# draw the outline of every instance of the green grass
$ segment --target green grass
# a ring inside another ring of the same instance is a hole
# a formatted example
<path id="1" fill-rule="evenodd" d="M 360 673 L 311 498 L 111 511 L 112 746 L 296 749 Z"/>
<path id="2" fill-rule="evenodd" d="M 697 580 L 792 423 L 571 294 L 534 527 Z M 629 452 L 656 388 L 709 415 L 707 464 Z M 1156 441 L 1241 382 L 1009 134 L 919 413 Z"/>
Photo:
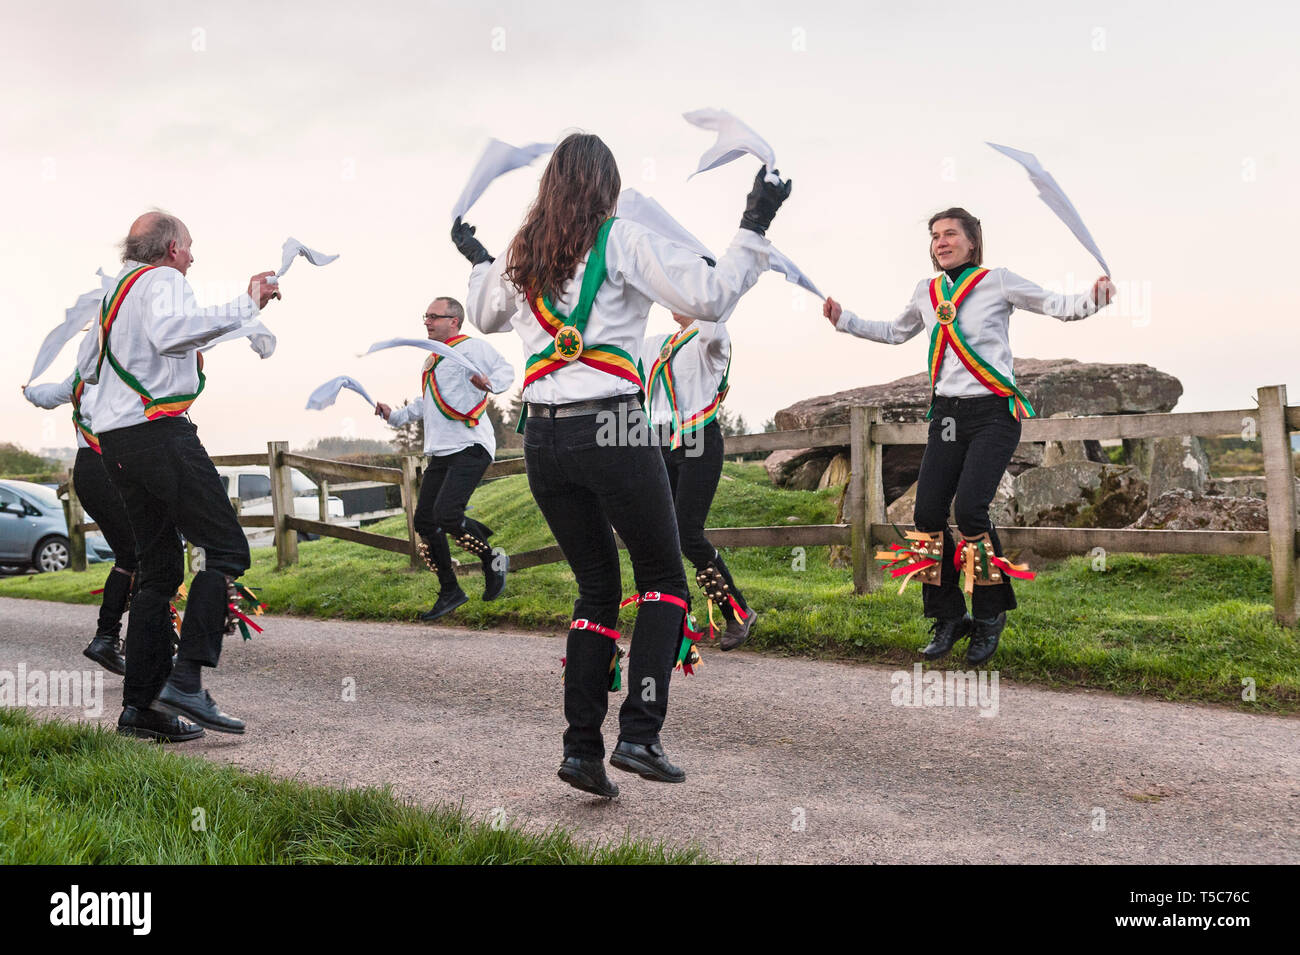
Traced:
<path id="1" fill-rule="evenodd" d="M 507 822 L 497 830 L 489 822 L 472 820 L 454 806 L 427 810 L 396 800 L 387 789 L 333 789 L 274 780 L 165 750 L 162 746 L 124 738 L 105 728 L 38 720 L 21 710 L 0 710 L 0 864 L 611 864 L 696 863 L 708 861 L 698 849 L 676 850 L 638 841 L 590 845 L 575 841 L 566 830 L 524 831 Z"/>
<path id="2" fill-rule="evenodd" d="M 1300 641 L 1295 630 L 1278 626 L 1272 618 L 1270 569 L 1263 558 L 1168 555 L 1156 557 L 1111 556 L 1104 572 L 1093 571 L 1091 558 L 1077 557 L 1039 570 L 1038 580 L 1017 585 L 1021 608 L 1013 612 L 995 661 L 1002 676 L 1057 686 L 1074 686 L 1226 704 L 1249 710 L 1300 712 Z M 891 586 L 867 596 L 853 596 L 849 571 L 828 566 L 828 548 L 807 548 L 802 570 L 788 548 L 731 549 L 725 556 L 750 603 L 762 616 L 749 645 L 766 652 L 911 665 L 928 636 L 915 583 L 901 597 Z M 300 544 L 300 564 L 282 572 L 275 571 L 273 550 L 257 550 L 247 580 L 278 613 L 356 620 L 409 620 L 432 603 L 436 584 L 427 572 L 411 572 L 404 557 L 332 539 Z M 750 526 L 834 522 L 837 491 L 793 492 L 772 489 L 760 464 L 727 464 L 710 519 L 711 526 Z M 560 631 L 568 622 L 577 585 L 562 562 L 512 573 L 505 597 L 488 604 L 473 597 L 448 623 L 475 628 L 511 626 Z M 484 485 L 474 495 L 475 513 L 497 529 L 495 540 L 514 553 L 554 543 L 520 475 Z M 105 568 L 88 572 L 30 576 L 0 583 L 0 595 L 95 603 L 88 590 L 101 585 Z M 403 517 L 375 525 L 378 531 L 404 537 Z M 1255 680 L 1256 701 L 1241 700 L 1244 678 Z M 630 563 L 622 556 L 624 590 L 633 589 Z M 634 611 L 627 609 L 620 626 L 629 632 Z M 465 587 L 473 596 L 480 582 L 470 576 Z M 703 608 L 692 584 L 694 607 Z"/>

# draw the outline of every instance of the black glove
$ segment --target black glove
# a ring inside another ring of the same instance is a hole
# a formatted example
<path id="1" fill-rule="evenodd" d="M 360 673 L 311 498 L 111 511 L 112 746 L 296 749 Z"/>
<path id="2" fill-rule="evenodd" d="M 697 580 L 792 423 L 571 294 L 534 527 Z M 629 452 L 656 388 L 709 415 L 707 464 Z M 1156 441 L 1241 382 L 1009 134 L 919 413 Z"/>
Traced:
<path id="1" fill-rule="evenodd" d="M 740 223 L 740 227 L 764 235 L 775 214 L 791 190 L 792 180 L 777 184 L 770 183 L 765 178 L 767 171 L 765 164 L 757 174 L 752 188 L 747 198 L 746 208 Z"/>
<path id="2" fill-rule="evenodd" d="M 459 252 L 474 266 L 484 262 L 493 262 L 494 258 L 489 254 L 483 244 L 474 237 L 476 228 L 464 222 L 458 217 L 454 222 L 451 232 L 451 237 Z"/>

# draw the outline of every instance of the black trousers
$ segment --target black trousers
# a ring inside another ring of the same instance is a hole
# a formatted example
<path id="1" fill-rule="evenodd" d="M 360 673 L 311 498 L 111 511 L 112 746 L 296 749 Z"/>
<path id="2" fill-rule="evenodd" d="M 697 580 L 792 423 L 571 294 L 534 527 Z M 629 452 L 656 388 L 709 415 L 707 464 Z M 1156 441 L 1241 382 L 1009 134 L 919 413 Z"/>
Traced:
<path id="1" fill-rule="evenodd" d="M 704 534 L 705 525 L 722 472 L 724 440 L 716 419 L 702 430 L 689 436 L 695 444 L 691 447 L 684 445 L 676 449 L 663 448 L 662 453 L 674 502 L 682 553 L 697 568 L 707 564 L 717 551 Z"/>
<path id="2" fill-rule="evenodd" d="M 524 439 L 525 461 L 531 491 L 575 576 L 579 591 L 572 615 L 616 629 L 622 585 L 615 530 L 628 548 L 638 594 L 657 591 L 689 602 L 670 488 L 660 449 L 652 445 L 644 415 L 633 398 L 622 406 L 627 428 L 601 428 L 607 421 L 598 414 L 558 419 L 529 411 Z M 627 695 L 620 712 L 620 740 L 647 745 L 656 743 L 667 713 L 669 683 L 682 637 L 685 610 L 668 602 L 647 602 L 638 608 L 626 676 Z M 609 666 L 616 647 L 610 638 L 590 630 L 569 630 L 564 690 L 564 709 L 568 727 L 564 735 L 564 755 L 596 760 L 605 756 L 601 727 L 608 708 Z"/>
<path id="3" fill-rule="evenodd" d="M 184 558 L 181 535 L 195 547 L 202 548 L 204 569 L 193 578 L 183 622 L 179 658 L 215 668 L 220 656 L 226 616 L 226 577 L 239 578 L 251 564 L 247 541 L 215 469 L 188 418 L 175 416 L 103 433 L 100 437 L 106 471 L 122 498 L 134 533 L 139 555 L 137 590 L 127 628 L 126 649 L 127 665 L 123 688 L 124 706 L 149 707 L 171 672 L 171 626 L 168 603 L 184 579 Z"/>
<path id="4" fill-rule="evenodd" d="M 73 482 L 77 496 L 85 512 L 98 526 L 114 554 L 115 564 L 106 581 L 95 634 L 117 637 L 129 598 L 131 578 L 137 567 L 136 542 L 125 507 L 120 495 L 110 481 L 100 454 L 89 448 L 80 448 L 77 453 L 73 470 Z"/>
<path id="5" fill-rule="evenodd" d="M 466 526 L 477 536 L 487 537 L 492 532 L 483 525 L 465 518 L 465 510 L 471 497 L 493 457 L 482 445 L 475 444 L 467 448 L 449 455 L 430 456 L 424 472 L 414 517 L 414 529 L 426 540 L 432 560 L 436 567 L 441 590 L 453 592 L 460 587 L 451 560 L 447 531 L 457 535 Z"/>
<path id="6" fill-rule="evenodd" d="M 948 526 L 948 511 L 953 510 L 959 532 L 968 538 L 989 532 L 997 556 L 1003 553 L 1000 540 L 989 516 L 989 506 L 1019 441 L 1022 423 L 1009 413 L 1007 399 L 991 395 L 971 398 L 936 398 L 918 482 L 913 521 L 919 531 L 944 532 L 944 554 L 940 584 L 922 586 L 924 615 L 933 618 L 951 618 L 967 612 L 954 561 L 955 542 Z M 1001 584 L 973 587 L 971 612 L 974 617 L 987 619 L 1018 606 L 1012 585 L 1006 577 Z"/>

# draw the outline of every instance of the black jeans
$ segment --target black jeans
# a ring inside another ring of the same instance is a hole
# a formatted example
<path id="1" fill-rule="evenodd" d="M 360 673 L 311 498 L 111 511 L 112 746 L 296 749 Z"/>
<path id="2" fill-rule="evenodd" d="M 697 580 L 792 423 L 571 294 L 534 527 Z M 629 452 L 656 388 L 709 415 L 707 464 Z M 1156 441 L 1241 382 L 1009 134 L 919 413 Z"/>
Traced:
<path id="1" fill-rule="evenodd" d="M 225 577 L 237 578 L 249 568 L 250 556 L 246 539 L 213 464 L 199 440 L 194 426 L 187 418 L 175 416 L 100 434 L 106 472 L 121 496 L 134 533 L 139 555 L 137 590 L 128 624 L 126 643 L 127 668 L 123 687 L 124 706 L 149 707 L 171 670 L 171 625 L 168 605 L 184 578 L 184 558 L 181 535 L 194 546 L 203 548 L 204 571 L 195 575 L 182 625 L 180 658 L 215 668 L 218 663 L 225 626 Z"/>
<path id="2" fill-rule="evenodd" d="M 89 448 L 82 448 L 77 451 L 73 472 L 73 484 L 78 498 L 87 514 L 99 527 L 114 555 L 115 565 L 106 581 L 97 626 L 97 635 L 117 636 L 129 597 L 131 578 L 137 567 L 136 542 L 124 504 L 118 492 L 109 479 L 100 454 Z M 122 579 L 113 579 L 116 573 Z"/>
<path id="3" fill-rule="evenodd" d="M 650 443 L 644 415 L 633 398 L 624 406 L 628 430 L 612 443 L 601 438 L 603 418 L 597 414 L 556 419 L 529 411 L 524 439 L 525 463 L 532 493 L 575 576 L 579 589 L 572 616 L 616 629 L 622 586 L 615 530 L 628 549 L 638 594 L 657 591 L 689 602 L 669 484 L 660 449 Z M 667 710 L 669 684 L 683 632 L 684 610 L 661 600 L 638 607 L 626 677 L 627 696 L 620 712 L 620 740 L 647 745 L 657 743 Z M 569 630 L 563 706 L 568 726 L 564 736 L 564 755 L 588 759 L 604 758 L 601 728 L 608 707 L 609 667 L 615 648 L 611 639 L 592 630 Z"/>
<path id="4" fill-rule="evenodd" d="M 955 543 L 948 525 L 948 513 L 952 507 L 959 531 L 968 538 L 989 532 L 997 556 L 1003 553 L 997 532 L 989 517 L 988 508 L 1021 436 L 1021 422 L 1010 414 L 1007 399 L 991 396 L 972 398 L 936 398 L 918 482 L 913 522 L 920 531 L 944 533 L 944 552 L 940 585 L 922 585 L 924 616 L 935 618 L 962 616 L 967 610 L 954 565 Z M 1011 583 L 1006 577 L 1001 584 L 973 587 L 971 615 L 987 619 L 1018 606 Z"/>
<path id="5" fill-rule="evenodd" d="M 441 591 L 454 592 L 459 586 L 452 564 L 446 532 L 456 534 L 471 523 L 465 517 L 466 506 L 493 457 L 482 445 L 475 444 L 467 448 L 449 455 L 430 456 L 424 472 L 414 517 L 414 528 L 427 542 L 432 560 L 437 570 Z M 490 532 L 483 525 L 473 522 L 473 531 L 486 538 Z"/>
<path id="6" fill-rule="evenodd" d="M 682 553 L 697 569 L 708 563 L 717 551 L 704 534 L 705 525 L 722 472 L 724 443 L 719 424 L 716 419 L 702 430 L 690 436 L 694 446 L 684 445 L 674 450 L 663 448 L 662 453 L 674 501 Z"/>

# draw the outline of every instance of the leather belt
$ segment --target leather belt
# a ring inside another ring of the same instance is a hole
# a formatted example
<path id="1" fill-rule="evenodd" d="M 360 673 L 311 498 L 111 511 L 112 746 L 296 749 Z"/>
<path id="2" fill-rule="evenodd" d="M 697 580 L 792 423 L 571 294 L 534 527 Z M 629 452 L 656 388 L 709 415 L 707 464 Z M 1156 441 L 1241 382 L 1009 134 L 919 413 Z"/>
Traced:
<path id="1" fill-rule="evenodd" d="M 614 410 L 624 405 L 640 410 L 640 405 L 635 395 L 619 395 L 600 399 L 556 405 L 532 403 L 527 403 L 528 415 L 555 419 L 593 415 L 605 410 Z"/>

